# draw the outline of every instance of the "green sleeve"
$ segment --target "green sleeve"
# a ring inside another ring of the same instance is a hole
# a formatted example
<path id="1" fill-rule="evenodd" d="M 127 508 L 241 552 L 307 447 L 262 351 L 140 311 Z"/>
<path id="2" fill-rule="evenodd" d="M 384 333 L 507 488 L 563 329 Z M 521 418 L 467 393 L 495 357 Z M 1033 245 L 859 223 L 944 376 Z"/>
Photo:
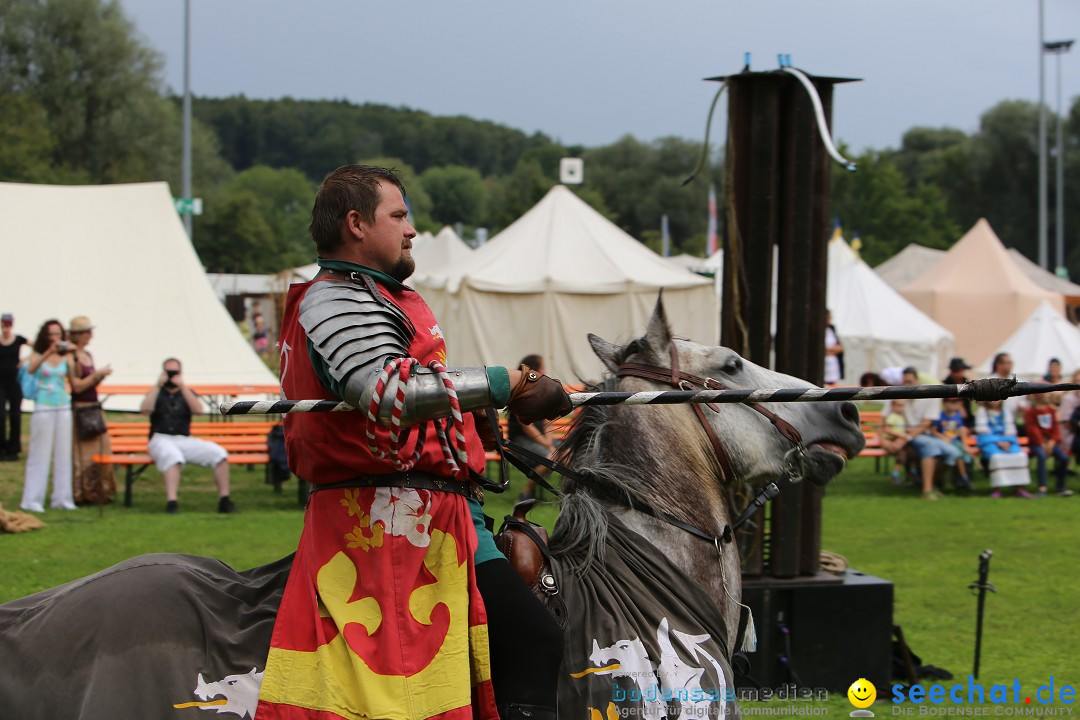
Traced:
<path id="1" fill-rule="evenodd" d="M 316 350 L 309 337 L 307 343 L 309 358 L 312 367 L 322 386 L 329 392 L 334 395 L 339 399 L 344 399 L 344 389 L 342 385 L 331 376 L 327 362 Z"/>
<path id="2" fill-rule="evenodd" d="M 508 403 L 511 390 L 510 386 L 509 375 L 507 368 L 500 366 L 486 366 L 489 385 L 489 391 L 493 402 L 493 406 L 497 408 L 505 407 Z"/>

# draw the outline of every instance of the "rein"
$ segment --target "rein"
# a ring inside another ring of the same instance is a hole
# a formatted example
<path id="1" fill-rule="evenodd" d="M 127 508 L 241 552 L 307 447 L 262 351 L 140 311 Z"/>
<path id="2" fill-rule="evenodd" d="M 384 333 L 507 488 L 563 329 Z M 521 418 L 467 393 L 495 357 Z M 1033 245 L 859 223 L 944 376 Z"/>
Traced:
<path id="1" fill-rule="evenodd" d="M 634 377 L 668 383 L 674 388 L 686 390 L 694 388 L 709 390 L 731 390 L 727 386 L 711 377 L 704 378 L 686 373 L 680 371 L 677 351 L 673 342 L 669 346 L 672 367 L 668 368 L 638 363 L 624 363 L 620 365 L 617 373 L 617 377 Z M 729 455 L 707 420 L 700 404 L 693 404 L 692 407 L 711 444 L 716 458 L 726 478 L 734 478 Z M 785 420 L 766 408 L 756 404 L 748 406 L 767 418 L 779 433 L 798 448 L 802 447 L 802 438 L 798 430 Z M 720 410 L 714 403 L 705 405 L 715 412 Z"/>
<path id="2" fill-rule="evenodd" d="M 625 498 L 628 505 L 638 511 L 657 518 L 715 546 L 719 554 L 721 545 L 731 542 L 734 532 L 768 502 L 776 497 L 787 484 L 801 480 L 803 476 L 805 452 L 800 432 L 784 419 L 760 405 L 750 405 L 751 408 L 765 416 L 776 429 L 795 446 L 785 455 L 785 470 L 775 481 L 767 483 L 734 523 L 725 526 L 720 536 L 710 534 L 669 514 L 658 512 L 632 495 Z M 669 346 L 671 357 L 671 368 L 666 368 L 639 363 L 624 363 L 618 368 L 617 377 L 634 377 L 667 383 L 676 388 L 699 387 L 703 389 L 725 390 L 729 388 L 713 378 L 705 378 L 682 372 L 679 368 L 677 351 L 673 343 Z M 587 484 L 583 475 L 560 462 L 537 454 L 508 440 L 499 443 L 503 456 L 528 477 L 556 496 L 562 494 L 532 469 L 538 464 L 583 484 Z M 709 440 L 725 478 L 734 478 L 729 456 L 698 403 L 692 407 Z M 708 407 L 716 413 L 719 409 L 711 402 Z"/>

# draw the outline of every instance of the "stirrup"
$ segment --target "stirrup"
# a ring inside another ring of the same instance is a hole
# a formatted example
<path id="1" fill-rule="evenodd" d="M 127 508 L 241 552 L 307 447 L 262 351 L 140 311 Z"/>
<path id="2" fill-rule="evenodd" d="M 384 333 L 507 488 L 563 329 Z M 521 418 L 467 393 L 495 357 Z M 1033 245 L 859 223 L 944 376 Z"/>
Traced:
<path id="1" fill-rule="evenodd" d="M 514 703 L 498 706 L 499 715 L 501 720 L 557 720 L 557 712 L 555 708 L 551 707 Z"/>

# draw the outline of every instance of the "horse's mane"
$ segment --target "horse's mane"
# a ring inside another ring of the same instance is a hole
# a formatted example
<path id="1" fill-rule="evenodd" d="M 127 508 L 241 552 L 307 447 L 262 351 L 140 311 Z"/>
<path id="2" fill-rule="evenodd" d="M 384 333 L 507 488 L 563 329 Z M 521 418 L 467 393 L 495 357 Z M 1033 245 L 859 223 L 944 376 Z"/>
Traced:
<path id="1" fill-rule="evenodd" d="M 551 539 L 551 551 L 578 572 L 585 572 L 593 562 L 603 561 L 604 543 L 608 529 L 608 512 L 601 498 L 640 497 L 633 489 L 646 481 L 635 465 L 605 461 L 601 451 L 606 440 L 610 440 L 611 421 L 615 405 L 585 405 L 572 422 L 556 458 L 560 462 L 574 469 L 579 477 L 564 477 L 561 484 L 560 516 Z M 586 392 L 615 391 L 618 378 L 607 377 L 599 383 L 587 386 Z"/>

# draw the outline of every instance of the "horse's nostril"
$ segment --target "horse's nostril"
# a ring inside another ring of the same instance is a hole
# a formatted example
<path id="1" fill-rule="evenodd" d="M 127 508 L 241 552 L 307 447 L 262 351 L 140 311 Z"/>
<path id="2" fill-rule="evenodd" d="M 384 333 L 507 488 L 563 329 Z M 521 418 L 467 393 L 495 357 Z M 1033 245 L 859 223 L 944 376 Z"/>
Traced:
<path id="1" fill-rule="evenodd" d="M 860 427 L 860 417 L 858 408 L 853 402 L 847 401 L 840 404 L 840 414 L 842 418 L 850 423 L 855 427 Z"/>

